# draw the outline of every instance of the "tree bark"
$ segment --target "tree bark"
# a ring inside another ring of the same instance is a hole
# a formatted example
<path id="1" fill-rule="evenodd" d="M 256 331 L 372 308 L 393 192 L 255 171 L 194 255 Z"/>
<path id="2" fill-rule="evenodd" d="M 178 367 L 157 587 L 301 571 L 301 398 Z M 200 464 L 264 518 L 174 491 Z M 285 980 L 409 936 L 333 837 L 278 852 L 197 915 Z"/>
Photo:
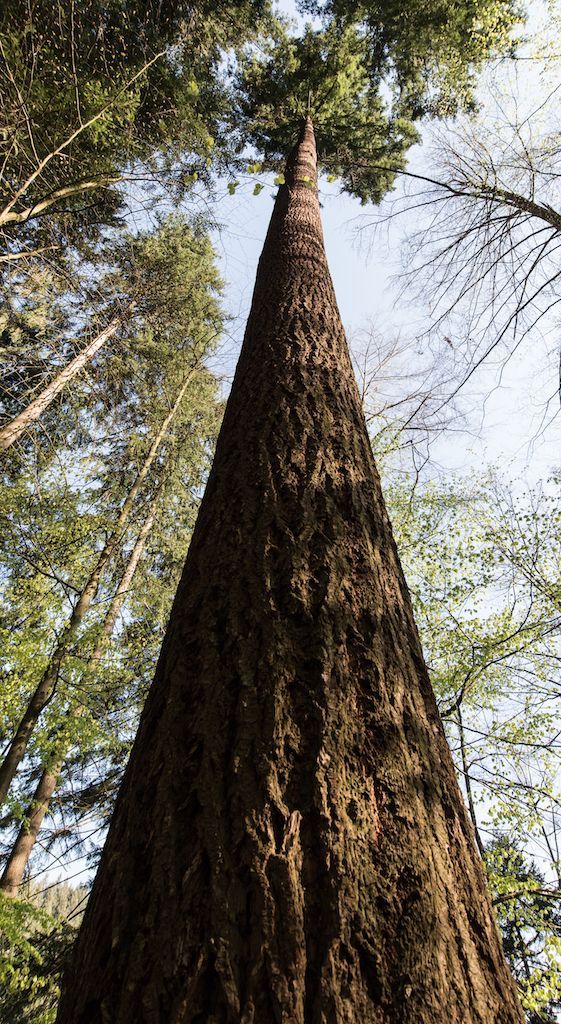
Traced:
<path id="1" fill-rule="evenodd" d="M 0 429 L 0 450 L 6 450 L 19 440 L 28 428 L 37 421 L 57 396 L 78 373 L 89 363 L 103 346 L 116 332 L 121 323 L 121 318 L 114 318 L 101 332 L 72 359 L 29 405 L 11 421 Z"/>
<path id="2" fill-rule="evenodd" d="M 10 897 L 16 897 L 21 884 L 32 852 L 55 790 L 67 753 L 66 749 L 57 754 L 52 762 L 43 770 L 33 797 L 6 863 L 0 882 L 0 890 Z M 113 632 L 117 619 L 130 588 L 156 517 L 156 508 L 162 491 L 163 483 L 158 489 L 151 503 L 150 511 L 143 524 L 129 558 L 119 585 L 112 599 L 97 642 L 86 669 L 86 674 L 98 663 Z M 80 704 L 70 709 L 69 714 L 74 717 L 82 717 L 86 705 Z"/>
<path id="3" fill-rule="evenodd" d="M 103 547 L 97 562 L 84 587 L 36 688 L 31 697 L 11 743 L 0 765 L 0 806 L 5 801 L 12 781 L 23 758 L 33 731 L 42 712 L 54 694 L 62 664 L 78 631 L 82 621 L 96 596 L 103 574 L 113 555 L 132 510 L 134 502 L 183 399 L 190 380 L 195 371 L 193 367 L 186 375 L 173 406 L 161 424 L 142 466 L 135 479 L 122 506 L 115 528 Z"/>
<path id="4" fill-rule="evenodd" d="M 247 330 L 214 461 L 150 695 L 146 704 L 61 1002 L 57 1024 L 456 1024 L 522 1024 L 513 980 L 505 965 L 478 855 L 425 667 L 381 492 L 324 252 L 315 177 L 315 147 L 311 123 L 307 121 L 278 195 L 259 267 Z"/>

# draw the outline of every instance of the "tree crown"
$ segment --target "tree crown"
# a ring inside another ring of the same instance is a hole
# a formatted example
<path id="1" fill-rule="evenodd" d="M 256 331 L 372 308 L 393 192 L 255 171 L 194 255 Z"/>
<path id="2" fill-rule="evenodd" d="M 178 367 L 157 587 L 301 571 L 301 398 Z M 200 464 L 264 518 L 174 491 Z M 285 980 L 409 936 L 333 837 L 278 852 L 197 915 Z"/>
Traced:
<path id="1" fill-rule="evenodd" d="M 294 36 L 287 23 L 279 26 L 258 49 L 250 45 L 242 60 L 237 82 L 238 96 L 234 106 L 234 125 L 238 127 L 240 151 L 249 141 L 269 167 L 276 167 L 291 147 L 301 119 L 309 113 L 317 130 L 319 163 L 327 174 L 341 179 L 344 190 L 366 201 L 378 202 L 393 183 L 395 172 L 403 168 L 409 146 L 418 139 L 416 124 L 422 116 L 446 116 L 474 105 L 475 70 L 492 55 L 512 49 L 512 31 L 522 17 L 512 0 L 487 0 L 449 5 L 438 2 L 408 5 L 393 3 L 364 4 L 333 1 L 325 5 L 309 4 L 308 9 L 323 16 L 323 28 L 306 26 L 301 36 Z"/>

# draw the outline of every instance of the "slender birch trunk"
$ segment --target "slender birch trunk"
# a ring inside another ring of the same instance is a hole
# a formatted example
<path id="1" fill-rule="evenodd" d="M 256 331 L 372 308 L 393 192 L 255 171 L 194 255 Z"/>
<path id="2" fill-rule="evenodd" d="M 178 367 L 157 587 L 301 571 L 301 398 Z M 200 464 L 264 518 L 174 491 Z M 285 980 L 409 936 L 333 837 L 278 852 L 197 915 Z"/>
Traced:
<path id="1" fill-rule="evenodd" d="M 494 1024 L 523 1024 L 514 984 L 506 967 L 479 857 L 426 671 L 407 591 L 387 517 L 324 250 L 317 192 L 315 142 L 309 120 L 288 163 L 261 257 L 247 330 L 211 471 L 157 669 L 130 759 L 60 1004 L 57 1024 Z"/>
<path id="2" fill-rule="evenodd" d="M 0 766 L 0 805 L 5 801 L 11 783 L 24 756 L 30 739 L 41 713 L 54 694 L 62 664 L 78 631 L 82 621 L 96 595 L 104 572 L 113 555 L 129 517 L 136 497 L 153 463 L 159 449 L 179 408 L 195 368 L 186 375 L 172 408 L 163 421 L 153 441 L 144 463 L 139 471 L 122 507 L 115 527 L 105 544 L 50 658 L 47 666 L 29 702 L 12 741 Z"/>
<path id="3" fill-rule="evenodd" d="M 6 450 L 19 440 L 29 427 L 37 421 L 57 396 L 78 373 L 91 361 L 104 345 L 116 332 L 122 322 L 122 317 L 114 319 L 87 345 L 72 359 L 30 404 L 11 421 L 0 429 L 0 450 Z"/>
<path id="4" fill-rule="evenodd" d="M 0 882 L 0 890 L 10 897 L 16 897 L 21 884 L 32 852 L 57 785 L 58 779 L 63 767 L 67 750 L 62 750 L 55 757 L 53 762 L 43 771 L 26 814 L 6 863 Z M 148 538 L 154 524 L 157 508 L 163 485 L 161 484 L 152 501 L 149 513 L 143 524 L 127 563 L 125 571 L 111 602 L 93 653 L 86 667 L 86 677 L 100 660 L 113 631 L 123 604 L 129 591 Z M 80 718 L 86 710 L 84 705 L 80 704 L 70 710 L 71 717 Z"/>

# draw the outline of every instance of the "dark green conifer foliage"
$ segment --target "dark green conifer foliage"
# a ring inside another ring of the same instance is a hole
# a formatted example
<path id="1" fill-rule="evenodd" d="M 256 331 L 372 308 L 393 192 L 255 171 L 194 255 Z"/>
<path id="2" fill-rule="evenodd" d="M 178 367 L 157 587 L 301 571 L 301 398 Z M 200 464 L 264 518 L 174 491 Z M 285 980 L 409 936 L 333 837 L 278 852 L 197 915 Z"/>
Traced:
<path id="1" fill-rule="evenodd" d="M 241 68 L 234 126 L 239 132 L 240 148 L 249 141 L 267 166 L 280 167 L 303 117 L 310 114 L 317 130 L 319 167 L 327 174 L 340 179 L 344 190 L 366 201 L 378 202 L 393 184 L 395 173 L 404 167 L 408 149 L 418 138 L 416 123 L 424 116 L 446 116 L 472 105 L 476 70 L 494 53 L 504 53 L 512 47 L 512 31 L 521 17 L 513 0 L 479 0 L 474 4 L 446 4 L 433 0 L 427 4 L 333 2 L 324 4 L 312 2 L 303 5 L 314 14 L 324 16 L 321 30 L 308 26 L 299 38 L 286 26 L 278 28 L 259 49 L 250 47 Z"/>

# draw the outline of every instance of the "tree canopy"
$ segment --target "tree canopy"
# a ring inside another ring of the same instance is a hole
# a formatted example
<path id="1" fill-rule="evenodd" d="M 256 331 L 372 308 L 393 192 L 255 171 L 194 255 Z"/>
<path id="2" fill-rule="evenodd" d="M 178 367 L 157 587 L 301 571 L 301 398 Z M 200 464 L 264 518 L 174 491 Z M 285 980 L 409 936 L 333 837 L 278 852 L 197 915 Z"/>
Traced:
<path id="1" fill-rule="evenodd" d="M 238 91 L 233 120 L 242 146 L 252 143 L 259 158 L 276 168 L 289 150 L 301 119 L 309 113 L 316 127 L 320 165 L 325 173 L 341 179 L 343 189 L 364 201 L 379 201 L 395 180 L 395 173 L 404 167 L 408 149 L 419 137 L 415 125 L 425 116 L 445 116 L 473 106 L 476 70 L 493 54 L 509 52 L 513 45 L 513 30 L 521 19 L 520 8 L 510 0 L 486 0 L 476 4 L 408 4 L 405 11 L 402 4 L 310 3 L 309 10 L 323 19 L 322 27 L 307 25 L 301 35 L 294 35 L 289 25 L 280 26 L 274 36 L 247 50 L 236 85 Z"/>
<path id="2" fill-rule="evenodd" d="M 166 180 L 180 194 L 211 160 L 226 95 L 218 72 L 225 53 L 252 36 L 266 5 L 262 0 L 243 0 L 230 4 L 133 2 L 60 4 L 45 0 L 5 4 L 0 21 L 2 53 L 0 117 L 3 166 L 1 191 L 0 226 L 9 258 L 95 239 L 103 227 L 117 224 L 127 202 L 127 181 L 141 190 L 149 181 Z"/>

